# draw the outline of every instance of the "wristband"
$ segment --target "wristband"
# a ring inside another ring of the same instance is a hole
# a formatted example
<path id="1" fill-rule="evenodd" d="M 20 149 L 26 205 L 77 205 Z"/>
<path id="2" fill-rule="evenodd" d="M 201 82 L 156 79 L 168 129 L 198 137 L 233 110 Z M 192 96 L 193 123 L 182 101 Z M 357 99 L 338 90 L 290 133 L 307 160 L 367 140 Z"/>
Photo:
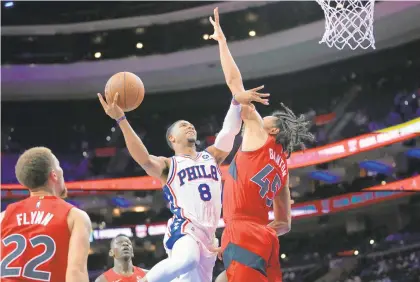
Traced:
<path id="1" fill-rule="evenodd" d="M 240 103 L 235 100 L 235 98 L 236 94 L 233 95 L 232 104 L 235 105 L 239 105 Z"/>
<path id="2" fill-rule="evenodd" d="M 120 123 L 120 122 L 126 119 L 126 116 L 125 115 L 116 120 L 118 126 Z"/>

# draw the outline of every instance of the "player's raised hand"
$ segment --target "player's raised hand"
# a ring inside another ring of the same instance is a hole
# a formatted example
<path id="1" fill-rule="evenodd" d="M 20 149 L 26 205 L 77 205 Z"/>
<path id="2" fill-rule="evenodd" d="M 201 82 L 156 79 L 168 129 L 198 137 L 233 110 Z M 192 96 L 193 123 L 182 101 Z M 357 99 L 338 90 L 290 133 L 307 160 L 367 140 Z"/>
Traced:
<path id="1" fill-rule="evenodd" d="M 209 19 L 214 28 L 214 32 L 209 38 L 213 39 L 219 42 L 221 41 L 225 41 L 226 39 L 221 28 L 219 20 L 219 15 L 218 8 L 217 6 L 214 10 L 214 19 L 211 17 L 209 17 Z"/>
<path id="2" fill-rule="evenodd" d="M 117 102 L 119 94 L 117 92 L 114 96 L 112 103 L 108 103 L 104 100 L 102 95 L 99 93 L 97 94 L 100 102 L 106 114 L 115 120 L 120 118 L 124 116 L 124 112 L 117 104 Z"/>
<path id="3" fill-rule="evenodd" d="M 264 86 L 260 86 L 255 88 L 238 93 L 234 93 L 234 98 L 238 103 L 242 104 L 247 105 L 253 102 L 257 102 L 262 104 L 265 105 L 269 105 L 269 100 L 266 98 L 270 96 L 270 94 L 268 93 L 260 93 L 259 91 L 264 88 Z"/>

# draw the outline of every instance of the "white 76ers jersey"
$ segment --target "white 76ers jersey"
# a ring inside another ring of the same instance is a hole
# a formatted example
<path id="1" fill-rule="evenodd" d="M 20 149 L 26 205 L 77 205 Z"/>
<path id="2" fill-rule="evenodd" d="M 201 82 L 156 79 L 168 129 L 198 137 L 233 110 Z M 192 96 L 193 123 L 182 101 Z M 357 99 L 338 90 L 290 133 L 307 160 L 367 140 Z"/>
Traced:
<path id="1" fill-rule="evenodd" d="M 203 231 L 209 236 L 213 236 L 216 230 L 221 215 L 222 201 L 221 203 L 222 183 L 221 174 L 217 164 L 213 156 L 206 151 L 197 154 L 196 158 L 192 158 L 188 156 L 176 156 L 172 157 L 167 183 L 163 189 L 166 198 L 170 203 L 170 208 L 174 216 L 171 220 L 168 227 L 171 239 L 167 243 L 167 247 L 171 249 L 176 240 L 185 234 L 187 225 L 191 223 Z"/>

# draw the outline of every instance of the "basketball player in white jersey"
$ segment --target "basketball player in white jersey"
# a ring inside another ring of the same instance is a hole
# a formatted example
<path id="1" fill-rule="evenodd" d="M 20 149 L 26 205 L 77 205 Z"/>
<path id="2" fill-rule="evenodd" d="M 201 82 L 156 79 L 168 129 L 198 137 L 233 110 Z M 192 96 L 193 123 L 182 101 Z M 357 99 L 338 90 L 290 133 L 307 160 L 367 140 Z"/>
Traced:
<path id="1" fill-rule="evenodd" d="M 118 94 L 114 96 L 114 101 L 105 102 L 101 94 L 97 94 L 106 113 L 118 123 L 123 133 L 128 150 L 133 158 L 150 176 L 159 178 L 164 186 L 163 190 L 170 203 L 170 207 L 174 216 L 168 222 L 168 228 L 165 235 L 164 244 L 168 254 L 168 258 L 162 261 L 150 270 L 142 281 L 149 282 L 168 282 L 174 280 L 181 282 L 210 282 L 212 278 L 212 272 L 217 255 L 214 251 L 218 244 L 215 238 L 215 233 L 221 214 L 221 175 L 218 167 L 232 150 L 235 136 L 239 133 L 242 123 L 240 112 L 242 107 L 233 99 L 224 121 L 222 130 L 218 134 L 214 145 L 209 147 L 204 152 L 197 152 L 195 146 L 197 135 L 194 125 L 182 119 L 174 123 L 168 128 L 166 136 L 168 144 L 175 151 L 175 156 L 171 158 L 152 156 L 148 151 L 141 140 L 131 127 L 122 110 L 117 105 Z M 268 94 L 257 93 L 263 86 L 254 89 L 235 94 L 234 97 L 267 104 Z"/>

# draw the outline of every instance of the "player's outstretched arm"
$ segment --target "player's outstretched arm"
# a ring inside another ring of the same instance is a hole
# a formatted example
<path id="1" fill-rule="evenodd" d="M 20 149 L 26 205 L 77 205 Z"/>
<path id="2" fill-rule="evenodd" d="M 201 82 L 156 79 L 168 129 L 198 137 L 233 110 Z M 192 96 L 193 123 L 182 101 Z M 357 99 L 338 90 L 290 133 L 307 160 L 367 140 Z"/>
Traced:
<path id="1" fill-rule="evenodd" d="M 210 21 L 214 28 L 214 33 L 209 37 L 219 42 L 219 46 L 220 58 L 225 80 L 236 101 L 242 105 L 242 119 L 245 123 L 246 131 L 249 131 L 253 133 L 262 131 L 262 135 L 257 136 L 256 139 L 261 139 L 263 143 L 266 141 L 265 131 L 263 129 L 263 124 L 262 119 L 251 102 L 258 102 L 268 106 L 268 99 L 263 99 L 270 95 L 257 92 L 263 88 L 263 86 L 249 91 L 245 91 L 241 74 L 239 69 L 229 49 L 219 21 L 218 7 L 214 11 L 214 20 L 210 16 Z M 255 138 L 249 138 L 246 135 L 245 139 L 251 139 L 248 143 L 259 143 L 259 140 L 252 140 Z M 250 148 L 250 150 L 254 150 L 254 148 Z"/>
<path id="2" fill-rule="evenodd" d="M 234 97 L 240 93 L 250 94 L 249 91 L 257 92 L 264 87 L 262 86 L 253 90 L 245 91 L 244 87 L 242 77 L 239 69 L 230 51 L 224 34 L 220 25 L 218 8 L 214 8 L 214 20 L 211 16 L 209 19 L 214 28 L 214 33 L 210 37 L 218 42 L 219 46 L 220 59 L 222 67 L 226 82 Z M 234 98 L 239 103 L 244 104 L 248 104 L 254 101 L 259 102 L 263 104 L 268 105 L 268 99 L 262 99 L 262 97 L 268 97 L 269 94 L 252 93 L 255 95 L 247 95 L 243 96 L 244 100 L 239 102 L 239 99 Z"/>
<path id="3" fill-rule="evenodd" d="M 167 170 L 169 162 L 167 158 L 150 155 L 147 149 L 142 141 L 135 132 L 125 117 L 125 115 L 121 108 L 117 105 L 118 93 L 114 96 L 114 100 L 112 104 L 107 102 L 103 99 L 102 95 L 98 93 L 98 97 L 103 108 L 107 115 L 114 119 L 118 121 L 125 140 L 126 145 L 130 154 L 137 163 L 145 170 L 148 175 L 159 178 L 163 179 L 164 175 L 162 174 Z"/>
<path id="4" fill-rule="evenodd" d="M 68 218 L 68 224 L 71 234 L 69 245 L 67 269 L 66 272 L 66 282 L 89 282 L 87 263 L 88 255 L 90 247 L 90 243 L 89 238 L 92 231 L 92 228 L 90 219 L 86 212 L 76 208 L 72 208 L 69 213 Z"/>
<path id="5" fill-rule="evenodd" d="M 273 202 L 274 220 L 268 226 L 272 227 L 276 232 L 278 236 L 283 235 L 287 233 L 291 230 L 291 198 L 289 186 L 289 175 L 287 178 L 287 183 L 279 193 L 275 197 Z"/>
<path id="6" fill-rule="evenodd" d="M 108 282 L 104 274 L 103 274 L 99 276 L 95 281 L 96 282 Z"/>
<path id="7" fill-rule="evenodd" d="M 214 28 L 214 33 L 209 37 L 217 41 L 219 45 L 220 58 L 225 79 L 226 83 L 233 94 L 240 92 L 245 90 L 243 83 L 241 74 L 231 54 L 227 44 L 226 38 L 224 34 L 220 25 L 218 8 L 214 8 L 214 20 L 211 16 L 209 19 Z"/>

